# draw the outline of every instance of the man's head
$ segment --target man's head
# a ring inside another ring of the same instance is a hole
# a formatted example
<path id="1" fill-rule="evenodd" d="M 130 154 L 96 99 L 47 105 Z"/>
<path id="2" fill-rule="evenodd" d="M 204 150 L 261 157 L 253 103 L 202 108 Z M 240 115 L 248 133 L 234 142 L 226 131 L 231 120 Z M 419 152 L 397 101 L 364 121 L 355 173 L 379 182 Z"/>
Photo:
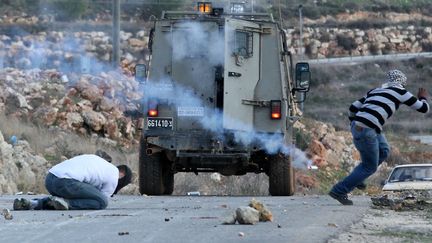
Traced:
<path id="1" fill-rule="evenodd" d="M 406 86 L 407 82 L 407 78 L 404 73 L 399 70 L 395 69 L 393 70 L 391 70 L 386 73 L 387 82 L 391 84 L 398 85 L 404 87 Z"/>
<path id="2" fill-rule="evenodd" d="M 124 165 L 120 165 L 116 167 L 119 169 L 119 175 L 118 184 L 114 192 L 114 194 L 117 194 L 118 191 L 130 183 L 132 179 L 132 172 L 130 168 L 128 166 Z"/>

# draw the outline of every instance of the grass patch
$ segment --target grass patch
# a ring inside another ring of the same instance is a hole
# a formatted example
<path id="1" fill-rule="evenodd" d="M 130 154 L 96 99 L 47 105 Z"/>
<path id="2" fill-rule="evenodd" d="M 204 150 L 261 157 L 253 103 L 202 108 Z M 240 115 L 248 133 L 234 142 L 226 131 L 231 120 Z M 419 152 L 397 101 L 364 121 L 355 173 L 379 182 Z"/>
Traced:
<path id="1" fill-rule="evenodd" d="M 340 180 L 346 176 L 347 176 L 347 172 L 343 170 L 339 169 L 340 170 L 328 170 L 330 171 L 323 170 L 319 170 L 316 174 L 316 178 L 317 178 L 319 182 L 318 193 L 321 194 L 327 194 L 334 185 L 335 184 Z"/>

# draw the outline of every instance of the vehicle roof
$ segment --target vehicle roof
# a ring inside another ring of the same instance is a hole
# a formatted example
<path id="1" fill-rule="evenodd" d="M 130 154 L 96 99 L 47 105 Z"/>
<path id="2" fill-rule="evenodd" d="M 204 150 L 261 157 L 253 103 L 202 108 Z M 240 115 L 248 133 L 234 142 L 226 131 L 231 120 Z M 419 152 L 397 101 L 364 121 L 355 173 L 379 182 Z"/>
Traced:
<path id="1" fill-rule="evenodd" d="M 432 166 L 432 163 L 428 163 L 424 164 L 407 164 L 395 166 L 394 168 L 409 167 L 423 167 Z"/>
<path id="2" fill-rule="evenodd" d="M 204 14 L 194 11 L 163 11 L 162 15 L 161 20 L 174 20 L 185 19 L 189 20 L 202 19 L 208 19 L 215 20 L 223 18 L 229 17 L 247 20 L 252 21 L 265 21 L 274 22 L 273 15 L 266 13 L 224 13 L 219 16 L 215 16 L 208 14 Z"/>

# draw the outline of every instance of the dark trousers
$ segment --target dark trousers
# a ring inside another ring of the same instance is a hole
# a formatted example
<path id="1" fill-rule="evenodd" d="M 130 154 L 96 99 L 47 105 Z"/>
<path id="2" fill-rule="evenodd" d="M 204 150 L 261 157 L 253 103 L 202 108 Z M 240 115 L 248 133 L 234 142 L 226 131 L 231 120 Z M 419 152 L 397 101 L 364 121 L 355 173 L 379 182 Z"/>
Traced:
<path id="1" fill-rule="evenodd" d="M 334 185 L 331 191 L 336 194 L 341 195 L 345 195 L 353 190 L 357 185 L 361 183 L 376 171 L 378 167 L 390 154 L 390 148 L 384 135 L 382 134 L 378 134 L 374 129 L 368 128 L 364 128 L 356 126 L 354 121 L 351 125 L 351 132 L 353 136 L 353 141 L 355 146 L 360 153 L 361 159 L 361 163 L 355 167 L 351 174 L 346 177 L 341 181 Z"/>
<path id="2" fill-rule="evenodd" d="M 48 191 L 51 195 L 56 196 L 63 198 L 67 201 L 69 205 L 69 209 L 74 210 L 92 209 L 96 210 L 101 209 L 105 209 L 108 204 L 108 198 L 98 189 L 92 185 L 72 179 L 59 178 L 54 175 L 49 173 L 46 178 L 45 182 L 45 186 Z M 50 209 L 48 204 L 48 197 L 39 199 L 38 207 L 35 209 Z"/>

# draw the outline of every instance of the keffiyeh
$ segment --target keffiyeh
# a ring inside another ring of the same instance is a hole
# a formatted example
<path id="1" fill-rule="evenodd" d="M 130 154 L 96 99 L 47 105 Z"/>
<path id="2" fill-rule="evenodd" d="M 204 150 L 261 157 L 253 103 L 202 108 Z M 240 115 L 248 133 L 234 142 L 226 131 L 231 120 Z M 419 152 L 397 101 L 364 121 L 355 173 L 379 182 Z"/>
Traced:
<path id="1" fill-rule="evenodd" d="M 383 88 L 390 87 L 399 87 L 403 88 L 406 86 L 407 82 L 407 78 L 404 73 L 399 70 L 398 70 L 394 69 L 396 70 L 391 70 L 386 73 L 387 82 L 384 85 L 383 83 Z"/>

